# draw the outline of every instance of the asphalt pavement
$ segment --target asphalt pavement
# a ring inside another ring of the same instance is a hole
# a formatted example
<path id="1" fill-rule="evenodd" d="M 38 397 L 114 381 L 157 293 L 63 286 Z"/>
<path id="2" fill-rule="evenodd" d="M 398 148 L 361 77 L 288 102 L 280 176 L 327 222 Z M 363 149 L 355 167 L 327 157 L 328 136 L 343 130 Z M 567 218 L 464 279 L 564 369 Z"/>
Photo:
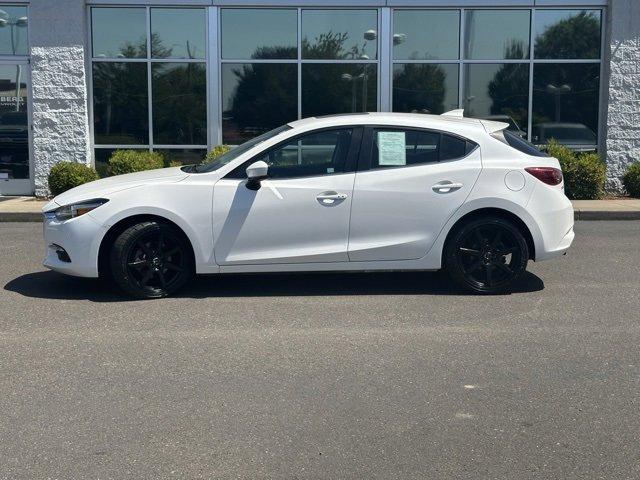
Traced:
<path id="1" fill-rule="evenodd" d="M 481 297 L 461 293 L 441 273 L 294 274 L 201 277 L 177 298 L 133 302 L 99 281 L 66 277 L 41 268 L 41 223 L 0 223 L 0 479 L 72 478 L 367 479 L 640 479 L 640 221 L 577 222 L 577 239 L 566 257 L 532 265 L 512 295 Z"/>

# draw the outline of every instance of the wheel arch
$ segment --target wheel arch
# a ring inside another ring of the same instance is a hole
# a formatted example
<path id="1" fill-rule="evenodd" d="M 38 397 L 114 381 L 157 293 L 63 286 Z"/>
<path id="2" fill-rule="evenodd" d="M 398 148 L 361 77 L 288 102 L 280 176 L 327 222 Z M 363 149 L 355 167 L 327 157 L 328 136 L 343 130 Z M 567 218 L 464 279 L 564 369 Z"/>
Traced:
<path id="1" fill-rule="evenodd" d="M 180 226 L 171 220 L 160 215 L 144 213 L 146 214 L 135 214 L 121 219 L 111 226 L 101 240 L 98 252 L 98 274 L 101 278 L 110 273 L 109 262 L 110 247 L 119 235 L 128 228 L 136 224 L 146 221 L 156 221 L 168 224 L 175 228 L 183 237 L 189 247 L 191 256 L 195 265 L 195 252 L 193 244 L 190 238 Z"/>
<path id="2" fill-rule="evenodd" d="M 530 229 L 524 221 L 517 215 L 509 210 L 493 207 L 484 207 L 468 212 L 456 221 L 449 230 L 444 241 L 442 251 L 442 260 L 444 260 L 444 256 L 447 244 L 452 236 L 460 227 L 469 222 L 480 218 L 489 216 L 498 217 L 513 223 L 523 235 L 526 241 L 529 252 L 529 259 L 535 260 L 536 251 L 534 238 Z"/>

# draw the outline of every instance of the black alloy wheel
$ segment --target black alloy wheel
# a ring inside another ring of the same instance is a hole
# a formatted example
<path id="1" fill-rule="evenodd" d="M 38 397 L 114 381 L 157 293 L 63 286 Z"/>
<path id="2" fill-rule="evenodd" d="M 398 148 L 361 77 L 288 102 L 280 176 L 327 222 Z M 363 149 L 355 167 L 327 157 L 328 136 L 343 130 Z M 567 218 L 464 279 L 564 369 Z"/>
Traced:
<path id="1" fill-rule="evenodd" d="M 110 259 L 112 275 L 117 284 L 126 292 L 138 298 L 157 298 L 167 296 L 181 288 L 193 275 L 193 260 L 190 248 L 183 235 L 170 225 L 154 221 L 148 221 L 130 227 L 120 234 L 113 246 Z"/>
<path id="2" fill-rule="evenodd" d="M 526 270 L 529 254 L 526 240 L 518 228 L 509 221 L 496 217 L 490 217 L 471 221 L 455 232 L 445 248 L 445 265 L 448 272 L 454 281 L 465 288 L 477 293 L 497 293 L 507 291 L 513 284 Z"/>

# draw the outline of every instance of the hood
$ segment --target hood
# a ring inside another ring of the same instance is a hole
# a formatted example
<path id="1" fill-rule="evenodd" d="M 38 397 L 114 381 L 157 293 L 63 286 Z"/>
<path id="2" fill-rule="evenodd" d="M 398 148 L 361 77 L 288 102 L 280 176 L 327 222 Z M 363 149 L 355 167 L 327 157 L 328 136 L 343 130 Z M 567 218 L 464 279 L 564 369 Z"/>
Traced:
<path id="1" fill-rule="evenodd" d="M 56 208 L 60 206 L 95 198 L 104 198 L 118 191 L 135 187 L 151 183 L 160 183 L 180 181 L 189 175 L 182 171 L 180 166 L 160 169 L 151 170 L 115 176 L 102 179 L 84 184 L 67 191 L 57 196 L 43 207 L 43 212 Z"/>

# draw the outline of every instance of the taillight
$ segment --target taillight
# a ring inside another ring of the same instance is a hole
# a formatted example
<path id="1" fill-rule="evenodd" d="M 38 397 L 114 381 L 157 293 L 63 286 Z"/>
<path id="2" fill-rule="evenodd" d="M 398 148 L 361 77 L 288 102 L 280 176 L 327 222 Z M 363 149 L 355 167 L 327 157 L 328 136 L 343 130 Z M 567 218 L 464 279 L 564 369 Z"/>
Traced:
<path id="1" fill-rule="evenodd" d="M 525 169 L 527 172 L 546 184 L 554 186 L 559 184 L 562 182 L 563 178 L 561 170 L 556 168 L 550 167 L 529 167 Z"/>

